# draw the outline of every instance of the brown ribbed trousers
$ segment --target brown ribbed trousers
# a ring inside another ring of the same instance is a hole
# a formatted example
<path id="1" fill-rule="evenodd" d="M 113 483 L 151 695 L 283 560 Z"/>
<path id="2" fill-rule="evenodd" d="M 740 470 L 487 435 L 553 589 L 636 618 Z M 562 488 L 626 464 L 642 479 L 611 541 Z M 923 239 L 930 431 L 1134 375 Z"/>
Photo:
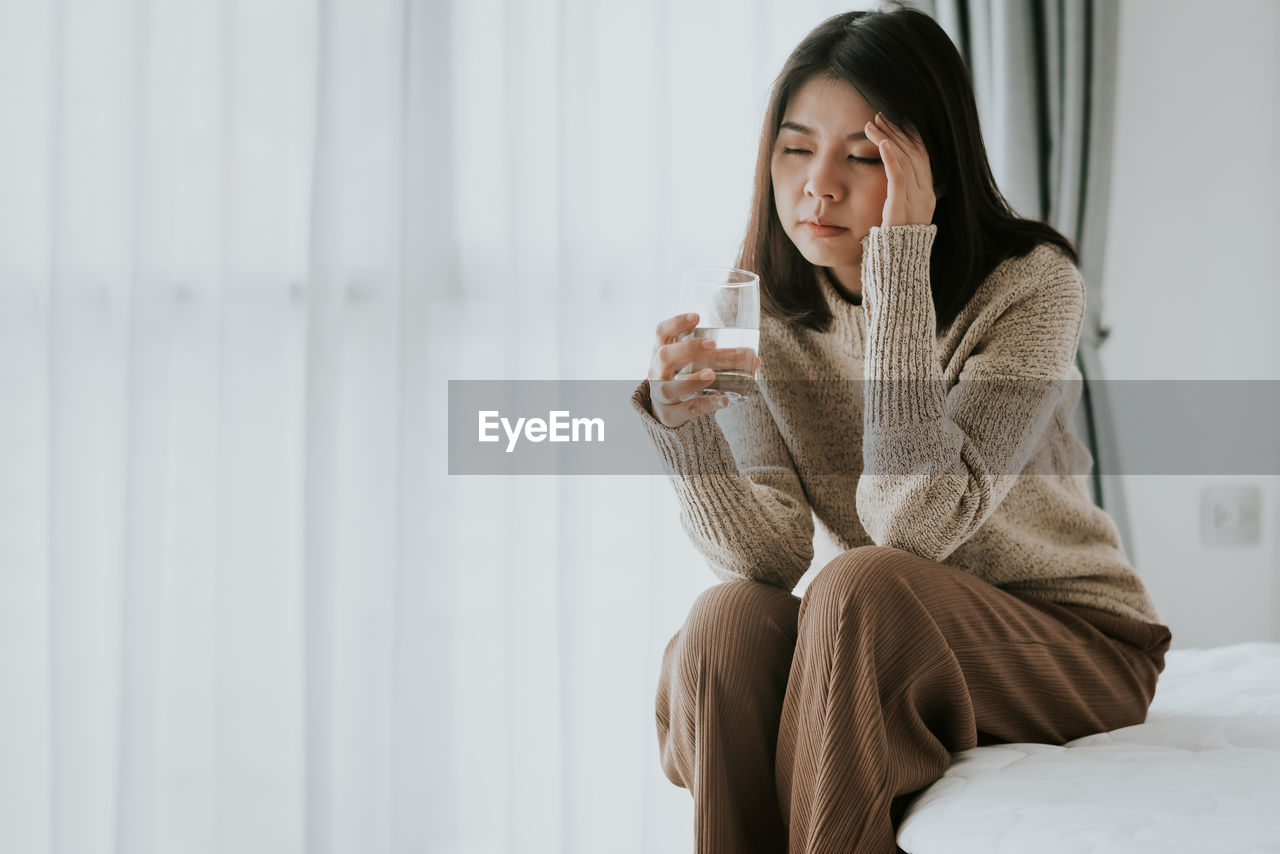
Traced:
<path id="1" fill-rule="evenodd" d="M 663 770 L 671 781 L 692 791 L 697 854 L 768 852 L 772 854 L 896 854 L 895 830 L 912 798 L 943 774 L 953 753 L 984 744 L 1026 742 L 1055 743 L 1144 722 L 1171 639 L 1169 627 L 1121 617 L 1099 610 L 1019 598 L 965 572 L 898 549 L 872 546 L 849 550 L 821 569 L 801 599 L 779 588 L 747 581 L 720 583 L 697 597 L 686 621 L 666 647 L 657 695 L 657 725 Z"/>

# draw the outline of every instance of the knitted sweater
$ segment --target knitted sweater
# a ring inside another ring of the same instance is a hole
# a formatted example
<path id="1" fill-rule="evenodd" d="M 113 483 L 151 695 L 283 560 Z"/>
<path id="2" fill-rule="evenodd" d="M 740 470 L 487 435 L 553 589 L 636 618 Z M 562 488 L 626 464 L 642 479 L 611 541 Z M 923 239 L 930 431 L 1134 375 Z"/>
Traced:
<path id="1" fill-rule="evenodd" d="M 1068 429 L 1082 379 L 1074 362 L 1086 305 L 1084 283 L 1070 259 L 1051 243 L 999 264 L 952 323 L 938 330 L 931 293 L 929 261 L 937 225 L 874 227 L 863 241 L 862 303 L 847 302 L 820 267 L 817 281 L 836 319 L 828 332 L 792 327 L 773 317 L 761 318 L 759 391 L 744 401 L 669 429 L 653 417 L 647 379 L 631 399 L 664 462 L 681 503 L 680 523 L 720 580 L 751 579 L 792 591 L 813 562 L 814 517 L 843 549 L 872 544 L 899 548 L 966 571 L 1006 591 L 1058 603 L 1083 605 L 1158 624 L 1159 614 L 1123 551 L 1115 524 L 1092 500 L 1088 487 L 1089 452 Z"/>

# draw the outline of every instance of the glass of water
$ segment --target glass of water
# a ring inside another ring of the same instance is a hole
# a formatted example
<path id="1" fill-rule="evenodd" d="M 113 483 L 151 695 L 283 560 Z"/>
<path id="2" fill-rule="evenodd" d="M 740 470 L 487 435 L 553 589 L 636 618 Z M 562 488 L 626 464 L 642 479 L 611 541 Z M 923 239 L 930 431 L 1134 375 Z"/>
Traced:
<path id="1" fill-rule="evenodd" d="M 758 349 L 760 309 L 759 277 L 755 273 L 737 268 L 706 267 L 687 270 L 683 275 L 678 312 L 696 312 L 699 317 L 697 328 L 678 337 L 678 342 L 692 337 L 713 339 L 718 346 L 706 356 L 700 356 L 677 373 L 676 379 L 685 378 L 706 368 L 714 369 L 716 376 L 710 385 L 699 390 L 698 395 L 724 396 L 732 403 L 745 399 L 756 391 L 755 361 Z"/>

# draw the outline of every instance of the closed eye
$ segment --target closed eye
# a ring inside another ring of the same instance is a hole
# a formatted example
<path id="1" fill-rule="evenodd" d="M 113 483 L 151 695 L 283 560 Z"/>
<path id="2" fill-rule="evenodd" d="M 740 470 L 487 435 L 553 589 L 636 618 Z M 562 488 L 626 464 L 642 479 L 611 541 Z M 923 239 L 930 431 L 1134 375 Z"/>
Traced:
<path id="1" fill-rule="evenodd" d="M 848 158 L 858 163 L 869 164 L 880 164 L 882 161 L 878 158 L 868 158 L 851 155 Z M 783 154 L 812 154 L 808 150 L 789 148 L 783 148 Z"/>

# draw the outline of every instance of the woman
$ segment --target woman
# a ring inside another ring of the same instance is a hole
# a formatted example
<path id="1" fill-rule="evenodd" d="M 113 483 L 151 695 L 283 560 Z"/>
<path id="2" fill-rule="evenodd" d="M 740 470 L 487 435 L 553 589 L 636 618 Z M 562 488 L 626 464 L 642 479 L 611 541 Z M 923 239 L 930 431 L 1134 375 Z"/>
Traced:
<path id="1" fill-rule="evenodd" d="M 775 83 L 761 139 L 752 214 L 738 264 L 762 276 L 762 314 L 758 393 L 729 408 L 697 393 L 712 377 L 673 378 L 698 355 L 704 339 L 676 340 L 698 320 L 675 316 L 659 324 L 650 372 L 632 399 L 671 474 L 682 505 L 681 523 L 722 581 L 702 594 L 666 650 L 656 706 L 662 765 L 669 779 L 693 793 L 698 852 L 895 852 L 895 828 L 912 796 L 944 774 L 952 752 L 1001 741 L 1056 743 L 1144 721 L 1171 636 L 1122 550 L 1114 523 L 1090 498 L 1085 475 L 1093 460 L 1067 428 L 1081 387 L 1074 362 L 1086 297 L 1072 244 L 1052 227 L 1016 217 L 994 184 L 980 135 L 974 95 L 962 60 L 942 29 L 923 12 L 900 10 L 842 14 L 823 23 L 797 47 Z M 800 599 L 791 593 L 813 560 L 813 515 L 846 550 L 818 572 Z M 716 365 L 732 365 L 742 354 L 725 351 Z"/>

